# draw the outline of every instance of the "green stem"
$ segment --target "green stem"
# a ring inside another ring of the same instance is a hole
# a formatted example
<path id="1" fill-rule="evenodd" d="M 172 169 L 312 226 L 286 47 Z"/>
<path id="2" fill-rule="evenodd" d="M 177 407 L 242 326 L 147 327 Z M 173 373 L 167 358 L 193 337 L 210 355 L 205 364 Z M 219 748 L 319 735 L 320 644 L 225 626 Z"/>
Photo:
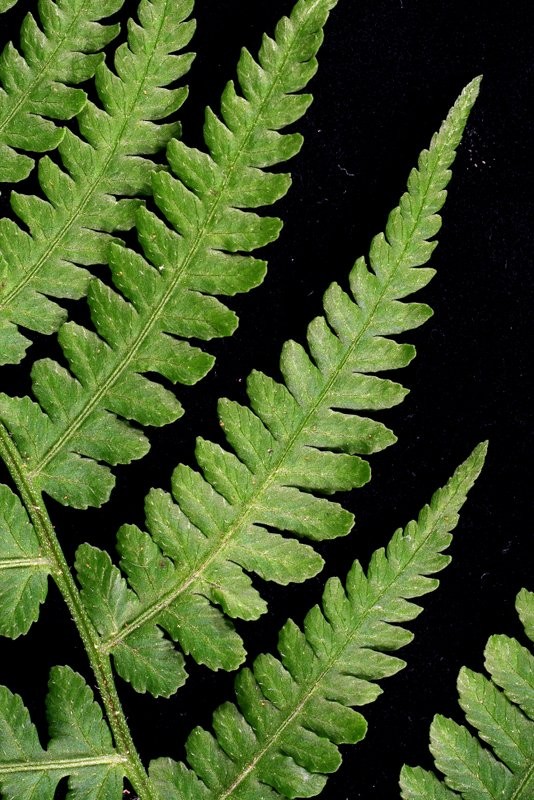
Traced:
<path id="1" fill-rule="evenodd" d="M 23 459 L 5 427 L 0 422 L 0 455 L 5 463 L 16 486 L 33 525 L 44 553 L 51 565 L 51 574 L 67 605 L 84 645 L 90 664 L 95 676 L 100 694 L 114 738 L 117 752 L 127 759 L 126 774 L 133 787 L 142 800 L 158 800 L 135 747 L 117 692 L 109 656 L 100 651 L 100 638 L 86 611 L 49 517 L 40 491 L 36 490 L 25 472 Z"/>

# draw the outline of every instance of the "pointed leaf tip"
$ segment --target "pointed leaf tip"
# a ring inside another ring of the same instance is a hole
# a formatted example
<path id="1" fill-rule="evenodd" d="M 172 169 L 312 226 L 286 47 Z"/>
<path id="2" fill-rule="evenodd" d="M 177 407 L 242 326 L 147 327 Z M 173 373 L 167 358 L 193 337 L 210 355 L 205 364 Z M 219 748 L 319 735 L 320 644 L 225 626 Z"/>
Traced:
<path id="1" fill-rule="evenodd" d="M 468 457 L 456 470 L 455 474 L 462 482 L 466 481 L 469 490 L 479 476 L 485 463 L 488 450 L 488 441 L 483 441 L 476 446 Z"/>

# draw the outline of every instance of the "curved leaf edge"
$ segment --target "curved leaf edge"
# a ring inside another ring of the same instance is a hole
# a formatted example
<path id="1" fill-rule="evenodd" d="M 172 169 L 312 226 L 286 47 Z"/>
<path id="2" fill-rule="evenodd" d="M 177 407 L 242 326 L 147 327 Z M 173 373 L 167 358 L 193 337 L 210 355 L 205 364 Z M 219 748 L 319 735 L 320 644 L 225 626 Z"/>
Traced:
<path id="1" fill-rule="evenodd" d="M 398 300 L 427 284 L 434 272 L 420 266 L 429 258 L 435 243 L 425 241 L 437 232 L 451 164 L 480 82 L 475 80 L 465 88 L 408 181 L 408 191 L 389 218 L 385 235 L 376 236 L 371 247 L 371 269 L 359 258 L 349 277 L 352 298 L 335 284 L 324 294 L 325 317 L 314 320 L 308 330 L 309 353 L 294 341 L 284 345 L 280 364 L 285 383 L 278 383 L 259 373 L 252 373 L 247 386 L 253 410 L 228 401 L 219 403 L 220 424 L 233 452 L 199 438 L 195 454 L 203 474 L 180 464 L 172 476 L 172 497 L 161 490 L 150 491 L 145 506 L 148 533 L 130 524 L 120 527 L 117 542 L 124 578 L 106 553 L 87 545 L 80 548 L 76 564 L 83 594 L 106 651 L 113 655 L 118 673 L 140 691 L 168 695 L 184 684 L 185 676 L 183 657 L 162 634 L 163 628 L 181 651 L 213 669 L 235 669 L 244 659 L 244 650 L 230 619 L 256 620 L 267 608 L 248 574 L 283 584 L 307 580 L 322 568 L 322 560 L 310 546 L 290 539 L 287 534 L 316 541 L 349 534 L 354 517 L 327 496 L 363 485 L 370 477 L 369 465 L 361 456 L 381 450 L 396 439 L 383 424 L 352 412 L 388 408 L 402 401 L 407 391 L 398 384 L 367 373 L 406 366 L 413 356 L 413 348 L 384 337 L 416 327 L 428 318 L 428 307 L 419 303 L 403 303 Z M 158 654 L 159 674 L 146 675 L 144 651 L 153 646 Z"/>
<path id="2" fill-rule="evenodd" d="M 470 728 L 439 715 L 435 716 L 430 733 L 430 748 L 434 757 L 436 768 L 444 777 L 439 777 L 433 772 L 417 767 L 403 766 L 400 777 L 401 796 L 406 800 L 454 800 L 458 798 L 485 800 L 530 800 L 534 795 L 534 654 L 516 639 L 501 634 L 489 638 L 484 652 L 486 669 L 490 677 L 464 668 L 459 672 L 458 685 L 460 702 Z M 516 598 L 516 609 L 529 639 L 533 642 L 534 593 L 522 588 Z"/>
<path id="3" fill-rule="evenodd" d="M 345 585 L 337 577 L 327 580 L 321 603 L 306 614 L 302 630 L 290 620 L 279 633 L 279 660 L 270 655 L 262 655 L 236 677 L 237 706 L 227 702 L 216 710 L 213 719 L 214 734 L 196 727 L 187 740 L 186 751 L 190 768 L 166 758 L 151 762 L 149 774 L 163 798 L 175 800 L 184 796 L 193 800 L 224 800 L 243 797 L 252 800 L 316 796 L 323 789 L 328 774 L 337 770 L 342 760 L 338 745 L 359 742 L 366 733 L 366 721 L 354 708 L 374 701 L 382 691 L 377 681 L 392 675 L 404 667 L 406 662 L 390 654 L 409 643 L 413 636 L 400 625 L 417 617 L 422 608 L 410 601 L 436 589 L 439 582 L 432 576 L 448 565 L 450 558 L 442 553 L 450 544 L 460 509 L 483 466 L 488 443 L 480 444 L 420 513 L 417 520 L 396 532 L 386 548 L 375 551 L 366 573 L 357 560 L 350 569 Z"/>

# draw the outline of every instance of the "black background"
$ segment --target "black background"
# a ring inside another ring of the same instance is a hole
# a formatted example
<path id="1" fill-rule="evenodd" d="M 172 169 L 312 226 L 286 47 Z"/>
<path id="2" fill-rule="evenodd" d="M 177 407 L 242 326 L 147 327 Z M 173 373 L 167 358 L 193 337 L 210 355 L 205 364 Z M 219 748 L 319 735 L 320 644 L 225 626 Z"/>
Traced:
<path id="1" fill-rule="evenodd" d="M 478 73 L 485 76 L 456 164 L 433 264 L 439 274 L 419 298 L 434 307 L 435 315 L 422 329 L 404 338 L 417 344 L 418 359 L 398 377 L 412 391 L 403 405 L 386 416 L 400 442 L 372 459 L 373 480 L 367 487 L 341 499 L 358 517 L 351 537 L 319 547 L 328 562 L 322 575 L 302 587 L 261 586 L 270 603 L 270 614 L 255 626 L 239 625 L 251 655 L 276 647 L 276 633 L 290 612 L 297 622 L 319 597 L 327 575 L 344 575 L 356 556 L 366 563 L 372 550 L 386 543 L 393 530 L 410 519 L 482 438 L 491 441 L 486 467 L 465 508 L 452 549 L 453 563 L 443 574 L 440 590 L 424 599 L 424 614 L 411 626 L 416 640 L 403 652 L 408 668 L 383 684 L 384 695 L 365 711 L 370 730 L 364 743 L 344 751 L 344 764 L 321 795 L 327 800 L 398 797 L 397 779 L 402 762 L 430 764 L 427 745 L 429 724 L 435 711 L 459 718 L 454 681 L 461 664 L 481 669 L 483 646 L 491 632 L 520 633 L 513 606 L 515 594 L 524 584 L 533 589 L 530 509 L 532 377 L 527 339 L 533 299 L 532 103 L 534 74 L 531 44 L 533 15 L 530 2 L 512 2 L 495 10 L 476 0 L 361 0 L 341 0 L 328 23 L 318 75 L 313 82 L 314 105 L 297 128 L 305 134 L 305 147 L 291 165 L 294 186 L 275 211 L 286 221 L 280 240 L 268 248 L 269 274 L 260 290 L 232 302 L 241 319 L 236 335 L 211 347 L 218 357 L 215 369 L 197 388 L 179 391 L 188 414 L 173 426 L 151 434 L 153 447 L 145 462 L 116 470 L 118 487 L 104 511 L 75 512 L 50 503 L 51 514 L 69 557 L 83 539 L 112 549 L 115 530 L 122 521 L 143 522 L 142 499 L 150 485 L 167 487 L 171 469 L 180 461 L 191 463 L 196 434 L 221 440 L 214 409 L 219 395 L 244 400 L 243 380 L 253 366 L 276 376 L 279 347 L 289 337 L 302 341 L 306 325 L 321 309 L 321 294 L 334 278 L 344 284 L 354 257 L 367 252 L 371 236 L 383 229 L 387 215 L 402 193 L 408 173 L 462 87 Z M 204 105 L 216 106 L 225 81 L 233 75 L 242 44 L 256 52 L 261 37 L 292 4 L 287 0 L 253 3 L 243 0 L 197 1 L 198 30 L 192 46 L 199 53 L 188 79 L 192 94 L 180 114 L 186 143 L 199 145 Z M 213 675 L 191 663 L 189 683 L 170 702 L 137 695 L 121 682 L 119 688 L 141 755 L 183 757 L 184 737 L 196 722 L 207 726 L 214 706 L 231 697 L 232 675 Z M 19 642 L 1 642 L 0 681 L 23 695 L 37 724 L 45 725 L 41 697 L 51 664 L 66 662 L 90 678 L 81 646 L 53 587 L 39 623 Z M 13 393 L 28 385 L 18 368 L 0 371 L 1 389 Z M 16 37 L 18 21 L 29 3 L 21 3 L 4 18 L 5 38 Z M 36 338 L 28 359 L 56 352 L 54 343 Z M 71 315 L 84 320 L 84 304 L 70 305 Z M 37 191 L 32 177 L 18 189 Z M 2 192 L 3 213 L 9 213 L 7 194 Z"/>

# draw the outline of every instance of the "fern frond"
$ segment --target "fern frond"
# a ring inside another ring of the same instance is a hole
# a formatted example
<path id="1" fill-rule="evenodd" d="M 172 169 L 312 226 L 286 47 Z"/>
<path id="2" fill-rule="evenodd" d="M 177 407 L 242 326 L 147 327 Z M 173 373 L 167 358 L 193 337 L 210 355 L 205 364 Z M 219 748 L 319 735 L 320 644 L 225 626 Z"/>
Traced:
<path id="1" fill-rule="evenodd" d="M 289 189 L 289 175 L 265 172 L 259 168 L 283 162 L 298 152 L 303 138 L 297 134 L 282 135 L 277 131 L 302 116 L 312 98 L 300 92 L 316 71 L 316 53 L 322 41 L 322 28 L 336 0 L 299 0 L 290 17 L 280 20 L 274 40 L 265 36 L 258 63 L 244 50 L 238 68 L 244 98 L 238 97 L 231 82 L 225 90 L 222 103 L 223 122 L 208 110 L 205 132 L 211 155 L 203 154 L 173 140 L 168 149 L 172 169 L 184 180 L 160 173 L 153 178 L 156 202 L 181 232 L 173 234 L 153 213 L 139 211 L 139 233 L 155 267 L 138 255 L 117 245 L 111 247 L 111 266 L 114 281 L 128 301 L 96 279 L 89 284 L 89 304 L 99 336 L 71 322 L 63 326 L 58 337 L 74 375 L 50 360 L 40 361 L 33 368 L 33 389 L 43 409 L 28 398 L 0 397 L 0 417 L 13 436 L 26 461 L 29 479 L 60 502 L 80 508 L 104 503 L 115 481 L 109 469 L 95 460 L 109 464 L 126 463 L 145 454 L 149 445 L 144 435 L 117 418 L 116 414 L 144 425 L 164 425 L 178 418 L 184 412 L 174 394 L 141 374 L 154 371 L 174 382 L 193 384 L 205 375 L 213 364 L 213 357 L 184 340 L 192 336 L 204 340 L 233 333 L 237 323 L 237 316 L 211 294 L 232 294 L 248 290 L 263 280 L 265 262 L 225 251 L 249 251 L 273 241 L 281 227 L 279 220 L 256 215 L 241 208 L 272 204 Z"/>
<path id="2" fill-rule="evenodd" d="M 485 650 L 485 666 L 492 679 L 463 667 L 460 672 L 458 682 L 460 704 L 470 724 L 490 749 L 485 748 L 465 727 L 437 714 L 431 726 L 431 750 L 437 767 L 445 776 L 445 783 L 441 782 L 433 773 L 417 768 L 403 767 L 400 780 L 403 799 L 408 800 L 445 800 L 461 797 L 467 800 L 528 800 L 534 797 L 534 656 L 515 639 L 502 635 L 490 637 Z M 529 638 L 533 639 L 531 624 L 534 614 L 534 593 L 523 590 L 517 597 L 516 605 Z"/>
<path id="3" fill-rule="evenodd" d="M 69 775 L 69 800 L 121 800 L 125 759 L 114 751 L 111 735 L 91 691 L 80 676 L 67 667 L 55 667 L 51 672 L 46 704 L 51 738 L 47 750 L 42 749 L 37 732 L 20 697 L 11 693 L 6 687 L 0 687 L 0 787 L 3 797 L 13 800 L 52 800 L 59 781 Z"/>
<path id="4" fill-rule="evenodd" d="M 103 56 L 99 51 L 118 34 L 118 25 L 101 25 L 98 21 L 116 12 L 123 5 L 123 0 L 43 0 L 39 5 L 41 28 L 30 13 L 24 18 L 21 31 L 21 53 L 10 42 L 4 49 L 0 57 L 0 182 L 17 182 L 27 177 L 34 165 L 34 158 L 18 153 L 17 149 L 33 152 L 44 152 L 56 148 L 63 137 L 63 131 L 50 120 L 65 120 L 74 117 L 84 106 L 86 99 L 85 92 L 66 84 L 78 84 L 92 77 Z"/>
<path id="5" fill-rule="evenodd" d="M 19 499 L 7 486 L 0 485 L 0 635 L 14 638 L 26 632 L 38 616 L 40 606 L 46 598 L 47 590 L 47 578 L 51 571 L 51 564 L 41 551 L 37 536 Z"/>
<path id="6" fill-rule="evenodd" d="M 11 205 L 30 232 L 8 219 L 0 220 L 0 271 L 2 278 L 0 301 L 0 363 L 18 363 L 30 342 L 18 329 L 18 325 L 46 334 L 56 331 L 67 315 L 50 297 L 78 298 L 86 293 L 90 274 L 79 265 L 107 264 L 109 245 L 115 232 L 133 228 L 140 200 L 130 198 L 151 193 L 150 176 L 159 167 L 143 156 L 159 152 L 180 129 L 179 124 L 158 122 L 181 107 L 186 95 L 186 88 L 165 89 L 166 85 L 184 77 L 194 57 L 188 53 L 176 54 L 188 44 L 194 31 L 194 21 L 188 20 L 194 0 L 142 0 L 138 9 L 139 24 L 130 18 L 128 42 L 119 47 L 115 55 L 116 75 L 103 63 L 96 68 L 96 87 L 103 108 L 88 102 L 77 117 L 83 139 L 68 130 L 58 146 L 64 169 L 45 156 L 39 163 L 38 177 L 47 202 L 40 198 L 12 193 Z"/>
<path id="7" fill-rule="evenodd" d="M 269 531 L 263 526 L 318 541 L 347 534 L 353 525 L 353 515 L 322 495 L 363 485 L 369 478 L 369 465 L 359 455 L 372 453 L 394 442 L 394 435 L 382 424 L 351 412 L 390 407 L 401 401 L 407 392 L 398 384 L 365 373 L 402 367 L 414 356 L 414 348 L 384 338 L 420 325 L 430 314 L 427 306 L 399 300 L 428 282 L 434 271 L 417 267 L 428 259 L 435 244 L 425 241 L 439 230 L 438 210 L 444 202 L 450 167 L 479 84 L 474 81 L 463 92 L 409 180 L 409 189 L 389 218 L 386 236 L 376 236 L 371 249 L 372 272 L 361 258 L 350 273 L 353 300 L 335 284 L 325 294 L 326 318 L 318 318 L 309 326 L 308 341 L 313 359 L 295 342 L 284 346 L 281 364 L 286 386 L 256 372 L 250 377 L 248 389 L 253 410 L 225 400 L 219 405 L 221 426 L 236 455 L 199 438 L 195 455 L 204 475 L 180 464 L 171 480 L 174 500 L 162 490 L 151 490 L 146 501 L 147 534 L 131 524 L 120 528 L 117 545 L 131 590 L 106 554 L 85 544 L 78 553 L 77 564 L 84 597 L 91 598 L 93 621 L 103 637 L 103 647 L 113 654 L 118 671 L 139 690 L 166 695 L 184 680 L 183 669 L 173 676 L 169 641 L 160 642 L 161 666 L 159 680 L 147 676 L 137 662 L 164 628 L 184 651 L 212 668 L 235 669 L 244 657 L 243 645 L 226 617 L 256 620 L 267 608 L 246 572 L 283 584 L 305 580 L 319 572 L 323 560 L 308 546 Z M 104 605 L 114 609 L 111 619 L 103 614 Z"/>
<path id="8" fill-rule="evenodd" d="M 435 589 L 439 582 L 430 576 L 443 569 L 451 559 L 442 553 L 449 546 L 460 508 L 483 465 L 486 446 L 480 444 L 444 487 L 406 528 L 397 530 L 386 549 L 375 551 L 366 574 L 357 560 L 348 573 L 345 587 L 337 577 L 327 581 L 321 609 L 316 605 L 304 619 L 303 632 L 293 621 L 288 621 L 279 635 L 280 661 L 270 655 L 259 655 L 252 668 L 242 670 L 235 681 L 238 707 L 227 702 L 214 713 L 213 724 L 215 735 L 197 727 L 187 740 L 186 751 L 191 770 L 166 758 L 152 762 L 150 774 L 162 797 L 174 800 L 183 797 L 208 800 L 245 797 L 249 800 L 304 797 L 318 795 L 326 781 L 326 775 L 338 769 L 342 760 L 338 745 L 358 742 L 366 735 L 366 720 L 352 708 L 373 702 L 382 691 L 376 681 L 397 673 L 406 663 L 389 653 L 409 643 L 414 636 L 400 625 L 417 617 L 422 608 L 410 601 Z"/>

